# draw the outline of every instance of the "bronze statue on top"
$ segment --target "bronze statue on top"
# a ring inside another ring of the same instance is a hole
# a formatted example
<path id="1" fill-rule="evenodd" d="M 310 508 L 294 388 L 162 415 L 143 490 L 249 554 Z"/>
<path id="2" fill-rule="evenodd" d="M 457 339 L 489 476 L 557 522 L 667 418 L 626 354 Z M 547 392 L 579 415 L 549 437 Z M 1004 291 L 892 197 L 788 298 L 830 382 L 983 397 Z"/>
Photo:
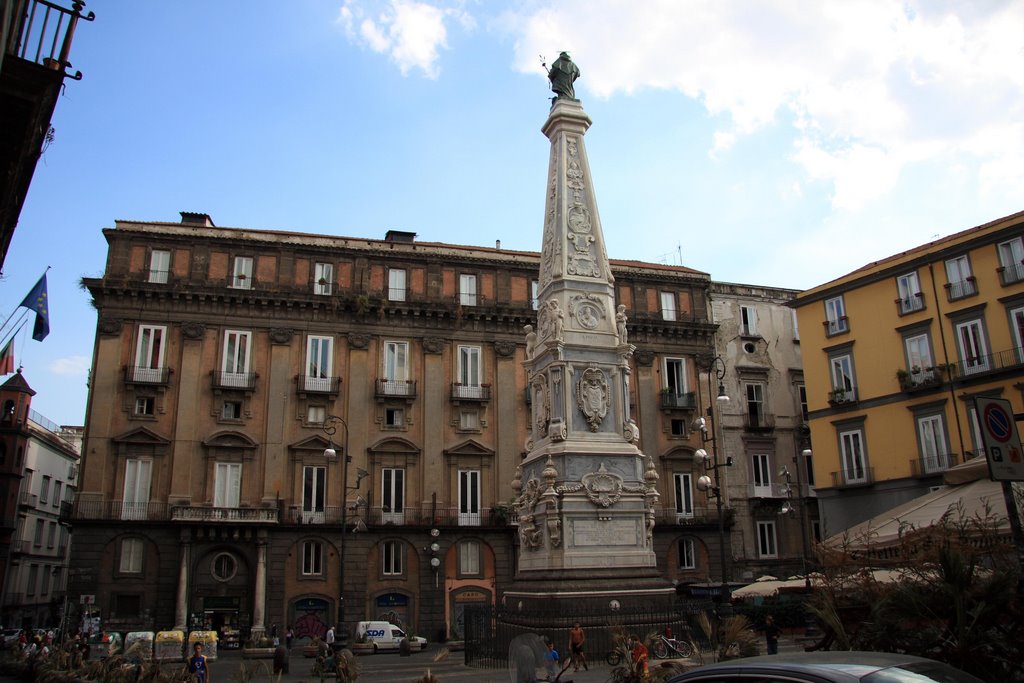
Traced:
<path id="1" fill-rule="evenodd" d="M 567 52 L 563 51 L 553 64 L 548 73 L 552 91 L 556 93 L 556 98 L 575 99 L 573 82 L 580 76 L 580 70 L 573 62 Z"/>

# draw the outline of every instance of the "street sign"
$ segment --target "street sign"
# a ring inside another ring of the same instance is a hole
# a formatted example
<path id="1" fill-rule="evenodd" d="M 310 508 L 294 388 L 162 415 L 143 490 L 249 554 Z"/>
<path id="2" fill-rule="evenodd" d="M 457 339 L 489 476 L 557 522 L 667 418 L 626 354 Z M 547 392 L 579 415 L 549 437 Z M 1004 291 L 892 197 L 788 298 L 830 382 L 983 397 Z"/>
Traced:
<path id="1" fill-rule="evenodd" d="M 986 450 L 991 478 L 996 481 L 1024 481 L 1024 453 L 1016 426 L 1013 409 L 1009 400 L 986 397 L 976 397 L 974 401 Z"/>

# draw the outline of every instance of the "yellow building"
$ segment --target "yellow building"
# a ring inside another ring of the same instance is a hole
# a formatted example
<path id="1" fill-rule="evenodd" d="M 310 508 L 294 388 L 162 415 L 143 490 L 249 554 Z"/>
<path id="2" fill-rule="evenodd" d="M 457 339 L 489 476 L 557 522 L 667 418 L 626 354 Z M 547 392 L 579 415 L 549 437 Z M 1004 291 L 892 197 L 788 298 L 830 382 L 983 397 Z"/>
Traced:
<path id="1" fill-rule="evenodd" d="M 867 265 L 837 279 L 804 292 L 792 302 L 798 316 L 814 456 L 814 472 L 825 535 L 833 535 L 941 484 L 941 472 L 983 450 L 973 399 L 979 395 L 1010 399 L 1016 412 L 1024 411 L 1021 380 L 1024 364 L 1024 211 L 978 226 Z"/>

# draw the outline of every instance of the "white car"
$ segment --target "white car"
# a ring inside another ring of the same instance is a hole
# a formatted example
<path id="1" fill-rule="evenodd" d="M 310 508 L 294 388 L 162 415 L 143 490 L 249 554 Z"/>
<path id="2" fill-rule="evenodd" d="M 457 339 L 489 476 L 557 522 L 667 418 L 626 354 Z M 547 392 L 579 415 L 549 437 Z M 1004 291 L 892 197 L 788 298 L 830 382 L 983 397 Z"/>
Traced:
<path id="1" fill-rule="evenodd" d="M 419 651 L 425 649 L 427 643 L 426 639 L 416 636 L 408 637 L 404 630 L 397 626 L 383 621 L 362 621 L 357 624 L 356 633 L 357 640 L 372 643 L 374 652 L 390 650 L 399 650 L 401 641 L 408 638 L 411 651 Z"/>

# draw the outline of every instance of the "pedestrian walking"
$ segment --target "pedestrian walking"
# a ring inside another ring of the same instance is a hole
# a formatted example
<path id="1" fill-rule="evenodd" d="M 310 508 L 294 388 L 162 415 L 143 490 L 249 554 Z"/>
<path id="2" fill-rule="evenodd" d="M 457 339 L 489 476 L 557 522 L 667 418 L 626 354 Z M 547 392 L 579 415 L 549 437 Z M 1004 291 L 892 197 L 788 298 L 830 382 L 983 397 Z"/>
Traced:
<path id="1" fill-rule="evenodd" d="M 202 654 L 203 650 L 203 644 L 196 642 L 193 647 L 193 655 L 188 661 L 188 671 L 193 677 L 196 683 L 210 683 L 209 670 L 208 662 L 206 656 Z"/>
<path id="2" fill-rule="evenodd" d="M 766 640 L 767 654 L 774 655 L 778 653 L 778 640 L 782 630 L 775 623 L 772 615 L 766 615 L 764 631 Z"/>
<path id="3" fill-rule="evenodd" d="M 575 671 L 578 671 L 581 665 L 585 670 L 589 670 L 584 651 L 585 633 L 581 626 L 580 622 L 575 622 L 569 633 L 569 647 L 570 657 Z"/>

